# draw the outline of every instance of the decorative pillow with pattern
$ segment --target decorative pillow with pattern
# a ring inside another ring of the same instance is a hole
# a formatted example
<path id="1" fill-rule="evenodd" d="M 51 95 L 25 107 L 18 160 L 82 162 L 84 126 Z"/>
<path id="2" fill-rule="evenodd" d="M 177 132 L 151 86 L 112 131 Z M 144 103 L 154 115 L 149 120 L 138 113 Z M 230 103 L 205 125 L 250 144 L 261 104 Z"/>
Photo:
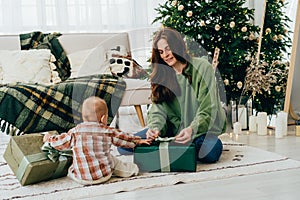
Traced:
<path id="1" fill-rule="evenodd" d="M 129 78 L 142 79 L 148 76 L 148 74 L 146 70 L 133 59 L 132 58 L 131 54 L 127 52 L 123 46 L 120 45 L 116 47 L 107 52 L 107 56 L 109 61 L 109 69 L 110 71 L 113 75 L 125 78 Z"/>

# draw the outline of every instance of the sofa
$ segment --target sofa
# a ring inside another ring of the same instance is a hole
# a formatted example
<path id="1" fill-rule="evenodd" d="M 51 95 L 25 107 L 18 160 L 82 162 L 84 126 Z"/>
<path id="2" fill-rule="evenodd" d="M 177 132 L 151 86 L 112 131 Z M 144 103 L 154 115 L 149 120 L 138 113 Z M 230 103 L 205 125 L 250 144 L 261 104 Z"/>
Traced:
<path id="1" fill-rule="evenodd" d="M 136 112 L 142 127 L 145 123 L 141 106 L 151 104 L 150 96 L 151 92 L 150 83 L 146 77 L 138 77 L 130 72 L 139 70 L 143 67 L 136 68 L 137 63 L 131 55 L 131 41 L 128 33 L 124 32 L 122 33 L 75 33 L 59 34 L 57 38 L 64 51 L 65 54 L 69 61 L 70 68 L 69 79 L 65 80 L 60 78 L 61 75 L 54 65 L 49 73 L 48 69 L 37 73 L 34 78 L 34 82 L 28 82 L 27 78 L 32 75 L 30 70 L 8 68 L 7 71 L 14 75 L 20 71 L 19 77 L 14 79 L 2 71 L 0 77 L 3 76 L 2 81 L 2 87 L 8 88 L 12 83 L 19 86 L 20 83 L 26 86 L 32 84 L 36 87 L 40 85 L 41 80 L 43 85 L 45 80 L 36 77 L 44 77 L 44 74 L 50 73 L 51 78 L 50 81 L 46 80 L 46 85 L 57 85 L 56 89 L 62 84 L 75 86 L 74 82 L 78 83 L 84 81 L 89 77 L 88 84 L 96 82 L 91 80 L 98 78 L 101 74 L 102 85 L 104 82 L 104 86 L 108 90 L 106 87 L 107 81 L 103 81 L 103 74 L 108 80 L 117 79 L 116 84 L 124 82 L 125 87 L 124 91 L 118 90 L 114 91 L 114 96 L 120 96 L 116 93 L 121 93 L 120 102 L 116 108 L 123 107 L 134 106 Z M 20 35 L 2 35 L 0 38 L 0 50 L 12 52 L 20 52 L 22 45 L 20 41 Z M 112 56 L 117 63 L 121 58 L 123 66 L 129 58 L 130 60 L 130 68 L 129 72 L 122 74 L 123 67 L 115 63 L 111 63 Z M 3 67 L 4 61 L 1 62 L 1 55 L 0 57 L 0 68 Z M 22 62 L 26 62 L 31 57 L 27 56 Z M 50 58 L 56 60 L 51 53 Z M 7 57 L 2 55 L 2 56 L 2 61 Z M 115 117 L 116 112 L 110 116 Z M 47 93 L 50 87 L 47 86 Z M 13 126 L 16 124 L 9 123 Z M 74 92 L 76 89 L 72 88 Z"/>

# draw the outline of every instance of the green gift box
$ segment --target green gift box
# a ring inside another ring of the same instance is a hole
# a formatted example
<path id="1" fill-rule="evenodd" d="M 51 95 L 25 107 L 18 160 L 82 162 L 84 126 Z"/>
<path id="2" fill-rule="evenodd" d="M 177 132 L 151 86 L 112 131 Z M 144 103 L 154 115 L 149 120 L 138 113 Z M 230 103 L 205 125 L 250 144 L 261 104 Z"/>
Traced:
<path id="1" fill-rule="evenodd" d="M 21 184 L 22 185 L 27 185 L 51 179 L 62 177 L 67 175 L 68 169 L 72 163 L 72 156 L 56 155 L 57 160 L 55 161 L 50 160 L 48 156 L 49 154 L 41 149 L 44 144 L 43 141 L 43 134 L 26 134 L 28 135 L 16 136 L 12 136 L 8 144 L 3 156 L 7 163 L 14 173 Z M 56 157 L 51 154 L 52 158 Z"/>
<path id="2" fill-rule="evenodd" d="M 194 144 L 192 143 L 188 145 L 181 145 L 171 142 L 167 138 L 166 140 L 162 139 L 163 141 L 154 142 L 150 145 L 139 145 L 135 147 L 134 152 L 134 161 L 142 172 L 195 172 L 197 163 L 196 156 L 196 152 Z"/>

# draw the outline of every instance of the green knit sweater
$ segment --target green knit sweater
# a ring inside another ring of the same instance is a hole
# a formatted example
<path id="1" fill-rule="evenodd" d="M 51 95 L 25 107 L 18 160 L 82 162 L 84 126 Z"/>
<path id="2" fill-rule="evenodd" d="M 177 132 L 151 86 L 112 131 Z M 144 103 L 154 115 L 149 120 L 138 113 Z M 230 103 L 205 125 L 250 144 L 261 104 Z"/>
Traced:
<path id="1" fill-rule="evenodd" d="M 226 130 L 226 117 L 225 112 L 221 105 L 220 99 L 217 91 L 215 77 L 213 69 L 211 65 L 206 58 L 202 57 L 203 58 L 193 58 L 192 63 L 187 66 L 186 73 L 192 76 L 192 84 L 190 85 L 187 79 L 182 74 L 178 74 L 177 77 L 178 82 L 181 88 L 181 95 L 176 98 L 171 102 L 165 102 L 157 104 L 153 103 L 151 106 L 147 115 L 147 123 L 149 128 L 159 130 L 161 131 L 161 137 L 167 137 L 174 136 L 180 132 L 184 128 L 191 126 L 193 130 L 193 134 L 192 138 L 198 137 L 202 134 L 209 133 L 217 134 L 218 135 L 222 133 Z"/>

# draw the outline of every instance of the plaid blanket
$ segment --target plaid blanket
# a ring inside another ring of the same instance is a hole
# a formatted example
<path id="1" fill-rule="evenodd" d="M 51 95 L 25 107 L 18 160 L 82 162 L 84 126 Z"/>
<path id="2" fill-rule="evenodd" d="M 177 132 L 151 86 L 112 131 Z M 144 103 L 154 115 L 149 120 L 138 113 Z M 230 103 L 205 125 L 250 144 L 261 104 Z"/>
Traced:
<path id="1" fill-rule="evenodd" d="M 1 127 L 2 131 L 6 130 L 9 135 L 19 135 L 25 133 L 34 133 L 55 130 L 59 132 L 63 132 L 67 131 L 78 123 L 82 122 L 81 111 L 81 107 L 83 100 L 90 96 L 98 96 L 104 99 L 107 103 L 109 110 L 109 116 L 108 123 L 110 124 L 120 105 L 126 84 L 122 79 L 109 75 L 100 74 L 96 75 L 71 79 L 65 81 L 58 84 L 51 85 L 31 84 L 8 84 L 0 87 L 0 113 Z"/>
<path id="2" fill-rule="evenodd" d="M 21 48 L 22 50 L 37 49 L 50 49 L 52 54 L 53 54 L 56 59 L 55 64 L 57 68 L 57 72 L 58 72 L 61 79 L 63 81 L 70 77 L 71 71 L 70 73 L 71 66 L 65 51 L 64 50 L 58 39 L 58 37 L 62 35 L 63 34 L 57 33 L 43 33 L 39 31 L 34 31 L 36 32 L 24 33 L 19 35 Z"/>

